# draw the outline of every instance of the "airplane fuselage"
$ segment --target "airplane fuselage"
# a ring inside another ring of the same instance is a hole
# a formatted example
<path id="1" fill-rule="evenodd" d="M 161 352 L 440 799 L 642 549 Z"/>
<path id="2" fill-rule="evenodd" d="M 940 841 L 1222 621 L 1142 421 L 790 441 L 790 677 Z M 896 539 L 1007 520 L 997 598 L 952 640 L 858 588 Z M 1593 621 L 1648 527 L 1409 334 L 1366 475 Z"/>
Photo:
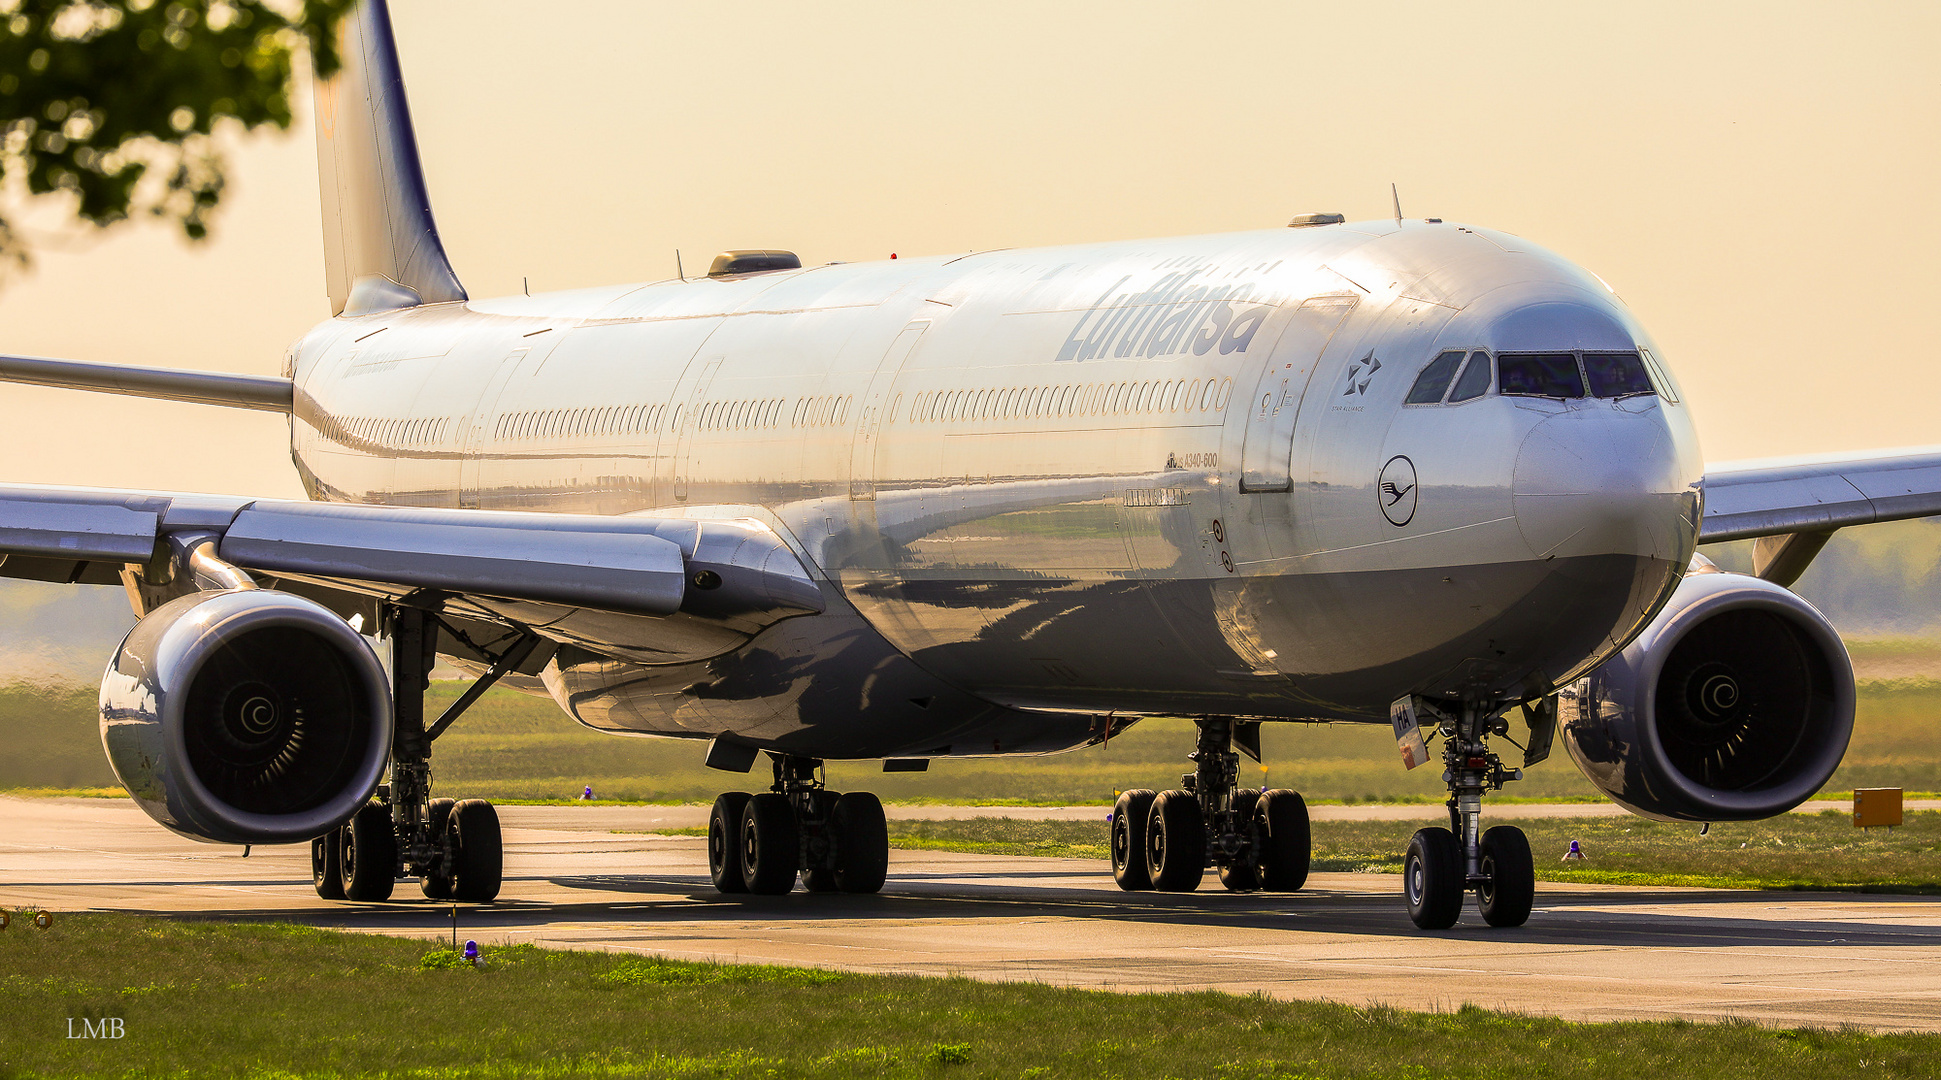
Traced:
<path id="1" fill-rule="evenodd" d="M 1380 222 L 813 268 L 428 306 L 328 321 L 293 348 L 293 455 L 313 499 L 391 504 L 756 519 L 777 531 L 825 581 L 830 613 L 781 623 L 735 654 L 665 664 L 630 649 L 624 624 L 555 660 L 546 685 L 581 721 L 610 730 L 700 736 L 725 733 L 833 757 L 1055 749 L 1100 737 L 1099 717 L 1155 714 L 1381 721 L 1400 694 L 1488 700 L 1529 699 L 1573 679 L 1627 643 L 1667 598 L 1696 545 L 1700 461 L 1691 420 L 1638 322 L 1595 276 L 1512 236 L 1448 224 Z M 1404 403 L 1425 367 L 1445 353 L 1644 355 L 1656 392 L 1583 396 L 1507 394 L 1493 382 L 1467 401 Z"/>

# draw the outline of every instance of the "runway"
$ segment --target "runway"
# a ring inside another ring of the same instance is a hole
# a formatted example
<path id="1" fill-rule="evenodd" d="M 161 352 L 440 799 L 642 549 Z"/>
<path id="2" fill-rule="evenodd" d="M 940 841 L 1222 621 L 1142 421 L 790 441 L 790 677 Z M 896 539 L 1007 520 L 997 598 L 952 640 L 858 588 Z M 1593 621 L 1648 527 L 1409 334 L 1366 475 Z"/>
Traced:
<path id="1" fill-rule="evenodd" d="M 893 851 L 890 882 L 879 896 L 721 897 L 708 887 L 701 839 L 628 833 L 668 808 L 505 807 L 508 881 L 498 904 L 460 910 L 460 937 L 711 959 L 1052 983 L 1124 991 L 1207 989 L 1445 1010 L 1465 1003 L 1580 1019 L 1741 1017 L 1774 1025 L 1853 1025 L 1882 1030 L 1941 1030 L 1941 901 L 1893 896 L 1539 885 L 1537 911 L 1524 929 L 1491 930 L 1470 910 L 1451 932 L 1419 932 L 1406 920 L 1394 875 L 1322 874 L 1298 895 L 1230 895 L 1213 886 L 1195 894 L 1121 893 L 1099 862 Z M 375 905 L 325 902 L 314 896 L 303 847 L 257 848 L 252 855 L 183 840 L 154 825 L 131 804 L 113 800 L 0 798 L 0 906 L 296 921 L 354 931 L 438 938 L 450 936 L 449 907 L 416 900 L 416 885 L 400 882 L 397 902 Z M 1417 807 L 1426 822 L 1441 808 Z"/>

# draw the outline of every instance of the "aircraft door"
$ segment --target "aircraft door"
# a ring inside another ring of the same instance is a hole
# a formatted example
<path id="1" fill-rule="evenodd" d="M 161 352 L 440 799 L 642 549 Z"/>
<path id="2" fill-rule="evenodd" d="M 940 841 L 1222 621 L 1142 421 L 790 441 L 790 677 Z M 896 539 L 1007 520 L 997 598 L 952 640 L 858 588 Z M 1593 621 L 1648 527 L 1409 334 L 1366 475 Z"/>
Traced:
<path id="1" fill-rule="evenodd" d="M 677 405 L 675 452 L 673 456 L 674 470 L 674 492 L 676 500 L 685 501 L 689 496 L 689 486 L 693 464 L 693 452 L 702 408 L 706 403 L 706 395 L 725 358 L 716 356 L 706 361 L 700 370 L 684 403 Z M 676 401 L 680 402 L 680 395 L 676 393 Z"/>
<path id="2" fill-rule="evenodd" d="M 522 347 L 511 351 L 499 364 L 480 395 L 461 449 L 460 489 L 458 493 L 458 506 L 465 508 L 481 507 L 481 473 L 483 459 L 494 440 L 488 431 L 496 421 L 498 400 L 510 379 L 525 363 L 531 351 L 530 347 Z"/>
<path id="3" fill-rule="evenodd" d="M 881 433 L 901 399 L 887 400 L 902 366 L 931 324 L 928 320 L 917 320 L 906 325 L 887 349 L 868 386 L 854 435 L 850 468 L 849 492 L 851 500 L 871 500 L 875 499 L 876 451 Z"/>
<path id="4" fill-rule="evenodd" d="M 1294 313 L 1264 365 L 1253 395 L 1244 436 L 1240 490 L 1244 493 L 1286 492 L 1292 490 L 1291 457 L 1294 428 L 1308 384 L 1316 365 L 1340 325 L 1358 304 L 1355 296 L 1341 295 L 1310 298 Z"/>

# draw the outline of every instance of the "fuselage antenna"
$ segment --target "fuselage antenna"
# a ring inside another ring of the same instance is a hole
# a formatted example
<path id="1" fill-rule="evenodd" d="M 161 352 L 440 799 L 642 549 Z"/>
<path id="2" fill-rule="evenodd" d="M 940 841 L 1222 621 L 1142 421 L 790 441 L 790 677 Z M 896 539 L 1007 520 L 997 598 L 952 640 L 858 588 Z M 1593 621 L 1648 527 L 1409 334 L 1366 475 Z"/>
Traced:
<path id="1" fill-rule="evenodd" d="M 1399 193 L 1395 184 L 1391 182 L 1391 192 L 1393 204 L 1394 219 L 1399 228 L 1402 222 L 1402 214 L 1399 203 Z"/>
<path id="2" fill-rule="evenodd" d="M 529 277 L 522 276 L 522 290 L 526 296 L 530 297 Z"/>
<path id="3" fill-rule="evenodd" d="M 682 266 L 681 255 L 679 249 L 676 250 L 677 270 L 677 277 L 683 282 L 685 281 L 684 270 Z"/>

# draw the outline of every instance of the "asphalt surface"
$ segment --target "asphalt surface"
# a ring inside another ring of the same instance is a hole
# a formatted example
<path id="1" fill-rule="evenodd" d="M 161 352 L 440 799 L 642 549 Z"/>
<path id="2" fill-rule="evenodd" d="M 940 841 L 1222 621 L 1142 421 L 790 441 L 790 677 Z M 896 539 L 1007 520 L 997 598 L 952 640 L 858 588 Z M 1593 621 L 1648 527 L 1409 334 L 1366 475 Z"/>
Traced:
<path id="1" fill-rule="evenodd" d="M 701 839 L 621 831 L 688 826 L 691 807 L 506 807 L 507 883 L 497 904 L 459 909 L 460 938 L 658 954 L 676 957 L 1034 981 L 1126 991 L 1204 989 L 1447 1010 L 1465 1003 L 1580 1019 L 1741 1017 L 1769 1024 L 1941 1030 L 1941 900 L 1876 895 L 1540 885 L 1536 911 L 1523 929 L 1490 929 L 1469 909 L 1453 931 L 1422 933 L 1406 920 L 1395 875 L 1321 874 L 1297 895 L 1228 895 L 1211 882 L 1197 894 L 1121 893 L 1098 862 L 894 851 L 889 885 L 877 896 L 722 897 L 708 887 Z M 357 904 L 319 900 L 310 887 L 305 847 L 256 848 L 251 855 L 181 839 L 154 825 L 131 804 L 114 800 L 0 798 L 0 907 L 123 911 L 180 917 L 288 920 L 364 932 L 446 939 L 451 934 L 451 907 L 419 900 L 415 883 L 401 882 L 394 903 Z M 1441 808 L 1410 807 L 1427 823 Z"/>

